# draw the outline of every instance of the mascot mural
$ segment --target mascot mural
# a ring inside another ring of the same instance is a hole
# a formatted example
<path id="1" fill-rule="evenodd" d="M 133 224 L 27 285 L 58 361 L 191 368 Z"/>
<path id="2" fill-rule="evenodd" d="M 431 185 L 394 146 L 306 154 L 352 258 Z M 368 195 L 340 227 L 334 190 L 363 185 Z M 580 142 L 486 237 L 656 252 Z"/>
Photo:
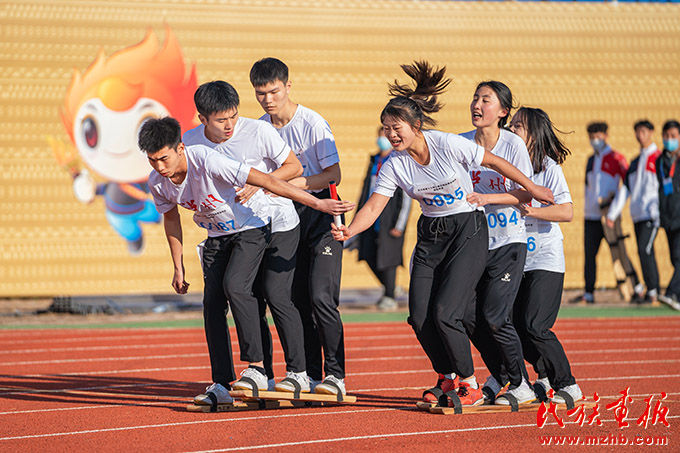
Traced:
<path id="1" fill-rule="evenodd" d="M 137 143 L 139 129 L 146 119 L 173 115 L 180 123 L 184 131 L 198 125 L 193 98 L 197 85 L 195 65 L 192 65 L 189 76 L 185 77 L 185 64 L 179 43 L 170 28 L 166 27 L 166 40 L 160 48 L 158 38 L 150 29 L 142 42 L 119 51 L 106 58 L 102 51 L 91 66 L 81 74 L 75 70 L 61 112 L 62 122 L 71 140 L 70 145 L 54 139 L 49 139 L 57 160 L 72 176 L 74 196 L 82 203 L 91 203 L 97 195 L 104 197 L 106 218 L 115 231 L 126 241 L 129 252 L 135 256 L 142 253 L 144 242 L 141 222 L 159 223 L 161 218 L 149 196 L 147 182 L 148 176 L 152 169 L 144 153 L 139 150 Z"/>

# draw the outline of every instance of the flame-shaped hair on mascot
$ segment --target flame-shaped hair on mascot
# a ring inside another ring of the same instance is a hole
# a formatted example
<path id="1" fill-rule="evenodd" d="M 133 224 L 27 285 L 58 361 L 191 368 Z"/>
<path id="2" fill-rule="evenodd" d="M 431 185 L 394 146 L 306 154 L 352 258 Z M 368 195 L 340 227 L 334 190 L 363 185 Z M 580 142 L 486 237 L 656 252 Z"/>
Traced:
<path id="1" fill-rule="evenodd" d="M 103 195 L 106 207 L 106 217 L 110 224 L 127 242 L 130 253 L 141 254 L 144 242 L 140 222 L 160 222 L 160 216 L 149 197 L 146 183 L 151 169 L 145 154 L 138 149 L 137 140 L 139 130 L 146 118 L 172 116 L 180 122 L 183 130 L 188 130 L 198 124 L 193 98 L 197 85 L 196 69 L 193 64 L 187 78 L 184 60 L 179 42 L 170 28 L 166 26 L 166 37 L 162 47 L 153 31 L 149 30 L 140 43 L 116 52 L 107 58 L 101 51 L 91 66 L 82 73 L 75 71 L 66 95 L 65 103 L 61 110 L 61 120 L 76 149 L 54 139 L 49 139 L 58 162 L 70 172 L 74 179 L 73 188 L 77 199 L 88 204 L 98 195 Z M 94 172 L 104 183 L 96 184 L 87 168 Z"/>

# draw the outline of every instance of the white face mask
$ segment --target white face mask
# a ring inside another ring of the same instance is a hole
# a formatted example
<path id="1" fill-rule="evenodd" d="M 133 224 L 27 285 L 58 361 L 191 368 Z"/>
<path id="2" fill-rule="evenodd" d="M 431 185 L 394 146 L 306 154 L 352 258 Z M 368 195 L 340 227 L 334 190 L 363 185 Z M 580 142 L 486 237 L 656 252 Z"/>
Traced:
<path id="1" fill-rule="evenodd" d="M 380 150 L 383 151 L 391 150 L 392 146 L 390 142 L 386 137 L 382 136 L 381 136 L 377 138 L 377 144 Z"/>
<path id="2" fill-rule="evenodd" d="M 602 139 L 597 138 L 595 139 L 590 140 L 590 143 L 593 149 L 597 152 L 601 151 L 605 146 L 605 141 Z"/>

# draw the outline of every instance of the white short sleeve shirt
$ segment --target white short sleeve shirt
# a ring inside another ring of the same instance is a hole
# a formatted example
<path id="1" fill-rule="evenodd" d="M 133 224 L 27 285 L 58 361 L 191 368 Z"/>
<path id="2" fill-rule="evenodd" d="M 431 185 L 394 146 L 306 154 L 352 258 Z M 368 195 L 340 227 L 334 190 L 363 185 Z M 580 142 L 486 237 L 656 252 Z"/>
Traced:
<path id="1" fill-rule="evenodd" d="M 456 135 L 433 130 L 424 130 L 423 132 L 430 154 L 430 162 L 426 165 L 420 165 L 405 151 L 393 151 L 390 157 L 382 166 L 376 183 L 375 192 L 391 198 L 398 186 L 409 196 L 419 202 L 423 215 L 430 217 L 441 217 L 464 212 L 474 212 L 475 208 L 466 201 L 466 196 L 474 190 L 468 172 L 470 167 L 481 164 L 484 154 L 483 148 L 468 140 Z"/>
<path id="2" fill-rule="evenodd" d="M 291 149 L 282 139 L 271 125 L 264 122 L 243 117 L 239 117 L 231 138 L 221 143 L 211 142 L 205 135 L 205 128 L 202 124 L 184 133 L 183 142 L 187 145 L 201 144 L 214 149 L 230 158 L 243 163 L 265 173 L 269 173 L 280 167 L 289 156 Z M 272 206 L 272 232 L 288 231 L 296 227 L 299 223 L 299 219 L 292 201 L 284 197 L 267 196 L 266 198 Z"/>
<path id="3" fill-rule="evenodd" d="M 229 235 L 250 229 L 262 227 L 269 223 L 270 207 L 264 194 L 259 191 L 243 205 L 235 201 L 236 192 L 234 187 L 241 187 L 246 183 L 251 167 L 246 164 L 235 161 L 203 145 L 185 146 L 185 154 L 187 161 L 187 174 L 182 184 L 175 184 L 168 178 L 162 176 L 153 170 L 149 177 L 148 185 L 158 211 L 163 214 L 171 210 L 174 206 L 179 205 L 194 212 L 193 220 L 198 226 L 207 230 L 210 237 Z"/>
<path id="4" fill-rule="evenodd" d="M 275 129 L 283 140 L 291 147 L 303 166 L 303 176 L 309 176 L 321 173 L 325 169 L 340 162 L 334 137 L 329 125 L 322 116 L 312 110 L 301 105 L 298 105 L 292 119 L 283 127 Z M 271 124 L 271 118 L 269 114 L 265 114 L 259 119 Z M 318 192 L 324 189 L 313 191 Z"/>
<path id="5" fill-rule="evenodd" d="M 538 270 L 544 270 L 561 273 L 565 273 L 565 261 L 563 249 L 563 236 L 558 222 L 553 222 L 526 217 L 527 241 L 527 256 L 525 266 L 525 271 Z M 571 203 L 572 200 L 566 180 L 561 167 L 552 159 L 546 158 L 543 171 L 533 176 L 532 181 L 537 184 L 550 188 L 553 192 L 555 204 Z M 546 206 L 535 200 L 532 200 L 532 207 L 539 207 Z"/>
<path id="6" fill-rule="evenodd" d="M 524 220 L 516 207 L 504 205 L 484 205 L 489 231 L 489 250 L 493 250 L 511 243 L 526 243 L 526 237 Z M 523 140 L 512 132 L 501 129 L 498 141 L 491 153 L 506 160 L 512 164 L 528 177 L 533 176 L 533 169 L 529 155 Z M 521 188 L 521 186 L 490 169 L 480 165 L 470 169 L 470 174 L 474 187 L 474 192 L 486 194 L 506 192 Z M 460 135 L 474 142 L 476 130 L 475 130 Z"/>

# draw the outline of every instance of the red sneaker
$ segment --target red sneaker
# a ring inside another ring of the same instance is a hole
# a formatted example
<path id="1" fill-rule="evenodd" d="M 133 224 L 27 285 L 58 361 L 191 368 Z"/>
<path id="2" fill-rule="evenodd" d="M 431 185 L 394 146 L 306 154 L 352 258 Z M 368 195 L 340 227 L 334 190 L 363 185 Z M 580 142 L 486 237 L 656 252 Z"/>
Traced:
<path id="1" fill-rule="evenodd" d="M 454 391 L 458 386 L 458 377 L 451 379 L 446 378 L 443 374 L 438 374 L 438 379 L 437 384 L 434 388 L 441 389 L 442 393 L 446 393 L 450 391 Z M 438 399 L 435 395 L 431 393 L 426 391 L 423 397 L 423 401 L 431 403 L 438 403 Z"/>
<path id="2" fill-rule="evenodd" d="M 467 407 L 473 406 L 477 406 L 483 404 L 484 398 L 482 390 L 478 388 L 477 389 L 471 388 L 469 383 L 464 382 L 460 381 L 457 393 L 460 399 L 462 406 Z"/>

